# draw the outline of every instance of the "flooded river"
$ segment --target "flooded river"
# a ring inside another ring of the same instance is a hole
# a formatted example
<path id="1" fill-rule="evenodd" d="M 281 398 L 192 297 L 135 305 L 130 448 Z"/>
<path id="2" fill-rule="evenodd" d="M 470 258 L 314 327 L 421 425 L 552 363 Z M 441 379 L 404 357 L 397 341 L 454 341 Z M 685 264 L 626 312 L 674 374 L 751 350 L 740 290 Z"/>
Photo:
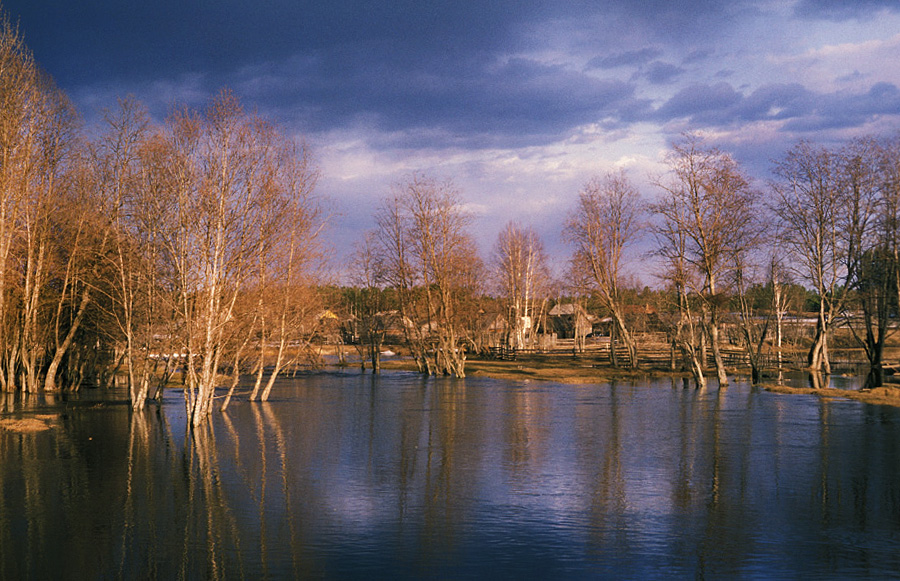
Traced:
<path id="1" fill-rule="evenodd" d="M 390 371 L 379 378 L 353 373 L 322 373 L 279 382 L 269 403 L 234 402 L 227 413 L 215 413 L 209 426 L 188 435 L 180 392 L 169 391 L 162 405 L 137 415 L 95 392 L 49 401 L 0 400 L 2 418 L 37 418 L 53 427 L 35 434 L 0 430 L 0 571 L 2 579 L 113 578 L 442 578 L 611 578 L 881 578 L 900 575 L 900 409 L 811 396 L 770 394 L 741 384 L 698 391 L 667 379 L 587 385 L 512 382 L 482 378 L 437 379 Z"/>

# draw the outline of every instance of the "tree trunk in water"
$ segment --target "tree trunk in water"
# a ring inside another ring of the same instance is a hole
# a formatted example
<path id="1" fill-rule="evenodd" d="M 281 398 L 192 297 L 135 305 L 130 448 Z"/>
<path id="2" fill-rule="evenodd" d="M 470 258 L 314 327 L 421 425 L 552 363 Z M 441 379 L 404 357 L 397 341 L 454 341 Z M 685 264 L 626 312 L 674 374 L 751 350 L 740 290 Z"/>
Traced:
<path id="1" fill-rule="evenodd" d="M 692 357 L 692 373 L 694 378 L 695 384 L 697 389 L 703 389 L 707 387 L 707 381 L 702 367 L 699 363 L 696 357 Z"/>
<path id="2" fill-rule="evenodd" d="M 883 386 L 884 377 L 883 362 L 884 331 L 879 332 L 879 338 L 876 338 L 875 334 L 870 327 L 867 331 L 866 341 L 867 345 L 866 351 L 869 361 L 869 368 L 864 387 L 866 389 L 871 389 Z"/>
<path id="3" fill-rule="evenodd" d="M 46 373 L 44 387 L 44 391 L 54 391 L 56 388 L 55 380 L 58 369 L 63 357 L 70 347 L 73 341 L 75 335 L 84 317 L 90 298 L 90 292 L 86 289 L 83 294 L 76 316 L 63 342 L 57 349 Z"/>
<path id="4" fill-rule="evenodd" d="M 263 332 L 261 339 L 260 355 L 255 372 L 256 376 L 254 386 L 249 398 L 250 401 L 254 401 L 258 398 L 262 385 L 262 381 L 264 373 L 265 361 L 265 354 L 266 336 Z"/>
<path id="5" fill-rule="evenodd" d="M 719 343 L 719 331 L 717 321 L 713 320 L 709 327 L 710 341 L 712 343 L 712 347 L 718 382 L 720 387 L 727 387 L 728 383 L 727 375 Z"/>
<path id="6" fill-rule="evenodd" d="M 870 366 L 864 386 L 865 389 L 871 389 L 883 386 L 884 377 L 884 373 L 882 365 L 880 364 Z"/>
<path id="7" fill-rule="evenodd" d="M 827 348 L 827 329 L 824 325 L 824 321 L 819 321 L 813 343 L 808 354 L 808 364 L 811 371 L 818 373 L 831 374 L 831 368 Z"/>
<path id="8" fill-rule="evenodd" d="M 274 368 L 265 387 L 260 397 L 261 401 L 267 401 L 276 379 L 280 373 L 283 363 L 284 353 L 287 341 L 286 334 L 282 331 L 282 336 L 278 351 Z M 341 358 L 343 361 L 343 354 Z"/>
<path id="9" fill-rule="evenodd" d="M 380 374 L 380 358 L 381 354 L 380 351 L 381 343 L 380 339 L 372 338 L 370 345 L 370 357 L 372 369 L 373 374 Z"/>
<path id="10" fill-rule="evenodd" d="M 702 389 L 707 386 L 707 382 L 704 371 L 704 368 L 698 356 L 698 352 L 697 348 L 691 345 L 682 343 L 681 347 L 684 359 L 691 372 L 697 389 Z"/>

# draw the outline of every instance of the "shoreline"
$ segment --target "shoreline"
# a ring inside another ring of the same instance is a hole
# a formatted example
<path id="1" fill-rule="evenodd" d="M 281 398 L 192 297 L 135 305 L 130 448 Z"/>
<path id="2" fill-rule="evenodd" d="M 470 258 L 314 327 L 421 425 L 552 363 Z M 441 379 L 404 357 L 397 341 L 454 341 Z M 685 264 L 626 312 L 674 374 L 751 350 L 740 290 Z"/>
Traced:
<path id="1" fill-rule="evenodd" d="M 550 364 L 543 362 L 536 364 L 525 361 L 509 361 L 470 359 L 466 362 L 466 377 L 487 377 L 515 381 L 547 381 L 570 384 L 579 384 L 603 382 L 618 379 L 673 377 L 677 378 L 686 377 L 685 373 L 660 370 L 642 370 L 619 369 L 581 364 Z M 843 398 L 869 404 L 900 407 L 900 386 L 884 386 L 868 390 L 825 388 L 793 387 L 764 382 L 756 386 L 772 393 L 791 395 L 814 395 L 827 399 Z M 382 369 L 415 371 L 415 365 L 410 360 L 392 360 L 382 362 Z"/>

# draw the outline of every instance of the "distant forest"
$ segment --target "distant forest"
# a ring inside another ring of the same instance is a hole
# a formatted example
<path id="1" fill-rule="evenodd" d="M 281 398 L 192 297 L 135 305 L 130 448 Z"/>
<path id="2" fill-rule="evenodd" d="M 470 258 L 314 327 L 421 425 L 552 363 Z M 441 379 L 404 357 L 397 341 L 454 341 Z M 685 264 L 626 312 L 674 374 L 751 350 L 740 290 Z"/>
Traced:
<path id="1" fill-rule="evenodd" d="M 597 176 L 584 185 L 561 233 L 573 250 L 562 280 L 554 279 L 540 238 L 530 226 L 510 222 L 501 232 L 490 256 L 480 258 L 455 184 L 419 173 L 401 177 L 379 206 L 373 230 L 360 238 L 348 269 L 353 286 L 337 288 L 323 282 L 322 214 L 315 190 L 318 174 L 306 145 L 244 106 L 228 89 L 212 97 L 204 109 L 176 108 L 165 121 L 155 122 L 137 99 L 126 97 L 104 115 L 102 126 L 86 129 L 68 98 L 38 66 L 17 29 L 0 16 L 0 391 L 31 393 L 124 383 L 134 409 L 141 409 L 173 379 L 182 382 L 191 423 L 197 426 L 212 411 L 216 389 L 227 388 L 226 407 L 241 377 L 252 377 L 251 400 L 266 400 L 279 374 L 295 367 L 317 342 L 353 343 L 377 373 L 383 346 L 398 342 L 423 373 L 465 376 L 466 357 L 494 348 L 537 350 L 553 331 L 546 322 L 552 309 L 573 303 L 604 322 L 614 365 L 637 366 L 638 330 L 652 311 L 653 331 L 664 336 L 698 385 L 705 385 L 709 350 L 720 386 L 729 383 L 722 348 L 741 348 L 757 381 L 763 355 L 782 350 L 785 318 L 802 316 L 811 322 L 805 361 L 812 374 L 830 374 L 829 344 L 838 328 L 850 334 L 869 362 L 868 386 L 882 385 L 885 341 L 894 329 L 900 295 L 900 139 L 874 136 L 850 140 L 836 148 L 800 141 L 774 165 L 772 182 L 759 187 L 733 157 L 689 133 L 669 148 L 666 173 L 656 179 L 652 192 L 638 192 L 624 172 Z M 639 288 L 628 276 L 630 247 L 652 248 L 659 287 Z M 495 331 L 489 346 L 484 338 L 486 324 Z"/>

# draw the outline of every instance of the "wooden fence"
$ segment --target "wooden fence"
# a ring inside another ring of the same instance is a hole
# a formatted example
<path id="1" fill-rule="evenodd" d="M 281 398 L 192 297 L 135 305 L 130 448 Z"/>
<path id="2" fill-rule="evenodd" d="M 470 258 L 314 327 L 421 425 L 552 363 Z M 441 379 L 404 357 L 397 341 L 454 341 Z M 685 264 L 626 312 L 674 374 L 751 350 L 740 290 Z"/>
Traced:
<path id="1" fill-rule="evenodd" d="M 551 359 L 557 361 L 561 358 L 599 363 L 611 364 L 610 342 L 607 337 L 597 340 L 588 340 L 582 349 L 571 339 L 557 341 L 555 347 L 539 349 L 523 349 L 500 347 L 491 347 L 489 357 L 499 360 L 526 360 L 534 362 Z M 654 341 L 652 342 L 638 342 L 637 349 L 638 367 L 654 369 L 675 370 L 680 369 L 682 363 L 680 350 L 673 350 L 671 344 Z M 867 367 L 865 357 L 850 350 L 833 350 L 830 359 L 833 372 L 864 373 Z M 744 350 L 735 348 L 726 348 L 721 352 L 726 367 L 734 369 L 750 369 L 749 358 Z M 781 367 L 787 369 L 801 369 L 807 366 L 805 353 L 785 351 L 781 358 Z M 760 367 L 764 369 L 777 369 L 779 365 L 777 353 L 765 353 L 760 355 Z M 618 342 L 615 346 L 619 366 L 625 367 L 630 364 L 627 348 Z M 708 357 L 707 366 L 712 369 L 715 365 L 711 348 L 707 353 Z"/>

